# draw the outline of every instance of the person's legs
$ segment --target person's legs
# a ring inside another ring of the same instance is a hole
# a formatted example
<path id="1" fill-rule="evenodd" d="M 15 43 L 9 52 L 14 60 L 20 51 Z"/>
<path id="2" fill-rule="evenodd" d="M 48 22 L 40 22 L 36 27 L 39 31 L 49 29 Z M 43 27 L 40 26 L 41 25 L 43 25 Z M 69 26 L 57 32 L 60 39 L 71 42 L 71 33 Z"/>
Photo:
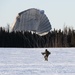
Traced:
<path id="1" fill-rule="evenodd" d="M 48 61 L 48 57 L 45 55 L 44 57 L 46 61 Z"/>

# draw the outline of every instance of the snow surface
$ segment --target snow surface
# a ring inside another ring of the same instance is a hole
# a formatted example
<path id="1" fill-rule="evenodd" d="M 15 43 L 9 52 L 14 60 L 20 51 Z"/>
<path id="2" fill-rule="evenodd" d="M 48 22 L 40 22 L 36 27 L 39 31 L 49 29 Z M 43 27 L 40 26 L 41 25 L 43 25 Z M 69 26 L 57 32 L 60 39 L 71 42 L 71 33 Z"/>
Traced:
<path id="1" fill-rule="evenodd" d="M 47 48 L 51 53 L 50 57 L 49 55 L 49 60 L 47 61 L 45 61 L 43 55 L 42 56 L 41 52 L 44 52 L 46 48 L 0 48 L 0 75 L 75 75 L 75 48 Z"/>

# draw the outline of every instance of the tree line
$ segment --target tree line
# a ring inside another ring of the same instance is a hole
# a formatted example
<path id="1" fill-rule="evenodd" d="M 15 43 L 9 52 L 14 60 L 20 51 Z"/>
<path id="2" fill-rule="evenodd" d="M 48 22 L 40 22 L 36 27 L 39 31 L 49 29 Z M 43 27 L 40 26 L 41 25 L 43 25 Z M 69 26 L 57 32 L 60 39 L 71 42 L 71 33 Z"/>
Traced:
<path id="1" fill-rule="evenodd" d="M 68 28 L 69 29 L 65 28 L 62 32 L 61 30 L 57 30 L 53 29 L 55 30 L 49 32 L 48 34 L 41 36 L 37 34 L 33 33 L 33 34 L 30 32 L 9 32 L 9 29 L 8 31 L 4 31 L 6 30 L 1 27 L 0 30 L 0 47 L 15 47 L 19 48 L 17 47 L 22 48 L 35 48 L 50 47 L 75 47 L 75 30 Z"/>

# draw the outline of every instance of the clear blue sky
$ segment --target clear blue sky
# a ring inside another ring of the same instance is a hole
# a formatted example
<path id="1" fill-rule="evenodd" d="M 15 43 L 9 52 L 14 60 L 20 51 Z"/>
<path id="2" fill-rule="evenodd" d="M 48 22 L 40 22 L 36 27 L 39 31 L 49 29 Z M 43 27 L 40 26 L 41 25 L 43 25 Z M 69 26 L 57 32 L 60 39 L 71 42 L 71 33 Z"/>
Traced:
<path id="1" fill-rule="evenodd" d="M 6 27 L 8 23 L 9 25 L 10 23 L 10 26 L 13 24 L 16 17 L 18 13 L 27 9 L 31 8 L 35 8 L 40 9 L 45 11 L 45 13 L 49 19 L 50 22 L 52 26 L 52 29 L 56 28 L 57 29 L 63 29 L 64 25 L 64 24 L 68 26 L 72 26 L 75 30 L 75 0 L 0 0 L 0 27 L 3 26 L 1 27 Z"/>

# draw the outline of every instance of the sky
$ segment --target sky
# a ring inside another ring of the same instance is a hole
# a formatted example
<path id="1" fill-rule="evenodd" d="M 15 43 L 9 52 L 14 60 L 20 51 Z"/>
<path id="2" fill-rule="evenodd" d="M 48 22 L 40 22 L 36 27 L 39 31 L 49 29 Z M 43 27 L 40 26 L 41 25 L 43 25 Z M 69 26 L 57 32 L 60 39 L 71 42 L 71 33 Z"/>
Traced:
<path id="1" fill-rule="evenodd" d="M 15 19 L 19 12 L 32 8 L 36 8 L 42 10 L 44 10 L 46 15 L 48 18 L 52 26 L 52 29 L 55 29 L 53 28 L 58 29 L 63 29 L 65 25 L 66 26 L 69 27 L 73 27 L 74 30 L 75 28 L 75 0 L 0 0 L 0 27 L 7 27 L 8 23 L 11 27 L 14 23 Z"/>

